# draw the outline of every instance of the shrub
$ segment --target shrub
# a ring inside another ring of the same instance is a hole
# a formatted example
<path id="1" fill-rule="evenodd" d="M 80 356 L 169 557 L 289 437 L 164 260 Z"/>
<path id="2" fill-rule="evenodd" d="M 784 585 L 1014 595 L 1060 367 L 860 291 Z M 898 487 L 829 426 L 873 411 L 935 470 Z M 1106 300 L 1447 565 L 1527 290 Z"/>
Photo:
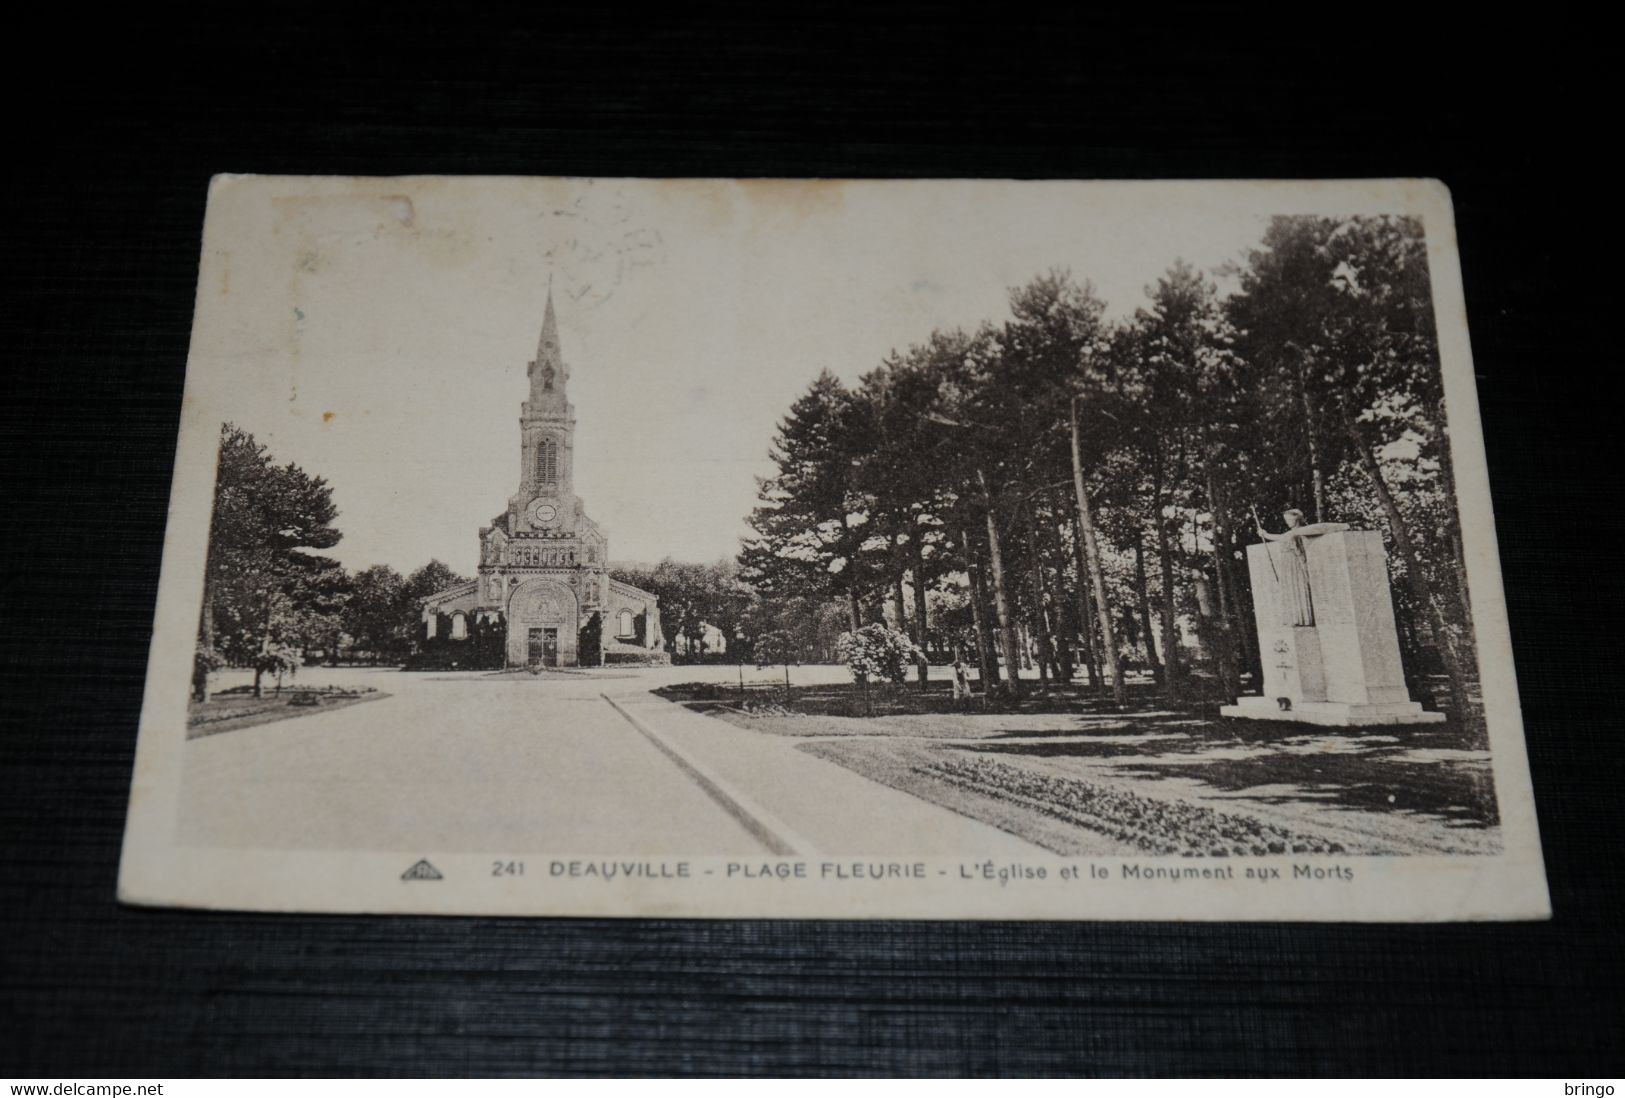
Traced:
<path id="1" fill-rule="evenodd" d="M 671 661 L 670 657 L 666 652 L 643 651 L 632 651 L 609 649 L 604 654 L 605 665 L 662 666 L 670 665 Z"/>
<path id="2" fill-rule="evenodd" d="M 851 669 L 855 683 L 865 683 L 872 680 L 883 680 L 898 683 L 904 682 L 910 666 L 924 658 L 921 651 L 906 634 L 878 622 L 853 631 L 843 632 L 836 641 L 837 656 Z"/>
<path id="3" fill-rule="evenodd" d="M 404 662 L 401 671 L 450 671 L 497 670 L 504 666 L 504 653 L 477 646 L 464 641 L 423 650 L 410 655 Z"/>
<path id="4" fill-rule="evenodd" d="M 602 615 L 595 610 L 588 618 L 586 624 L 581 627 L 578 633 L 577 660 L 579 666 L 586 667 L 598 666 L 603 663 L 602 624 Z"/>

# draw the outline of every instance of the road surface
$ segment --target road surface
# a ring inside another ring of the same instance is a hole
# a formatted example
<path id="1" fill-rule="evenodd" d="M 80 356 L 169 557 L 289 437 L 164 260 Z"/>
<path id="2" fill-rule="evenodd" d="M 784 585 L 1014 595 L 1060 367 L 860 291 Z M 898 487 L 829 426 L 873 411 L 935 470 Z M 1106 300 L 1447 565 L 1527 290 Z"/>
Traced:
<path id="1" fill-rule="evenodd" d="M 300 681 L 372 684 L 392 695 L 382 700 L 190 740 L 177 825 L 182 844 L 273 849 L 720 856 L 758 854 L 1019 856 L 1037 850 L 1011 835 L 877 783 L 796 749 L 792 740 L 753 732 L 685 710 L 648 693 L 662 683 L 708 678 L 731 680 L 735 669 L 686 667 L 540 676 L 307 669 Z M 806 674 L 840 674 L 839 669 L 803 669 Z"/>

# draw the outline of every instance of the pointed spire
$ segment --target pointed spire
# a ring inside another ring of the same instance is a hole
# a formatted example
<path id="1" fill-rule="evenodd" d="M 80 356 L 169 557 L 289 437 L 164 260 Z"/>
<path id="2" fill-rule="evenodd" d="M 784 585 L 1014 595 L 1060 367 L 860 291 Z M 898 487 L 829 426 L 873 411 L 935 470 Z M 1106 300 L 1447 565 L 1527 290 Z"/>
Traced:
<path id="1" fill-rule="evenodd" d="M 552 290 L 552 277 L 550 273 L 543 325 L 538 350 L 538 361 L 551 360 L 556 366 L 559 355 L 556 318 Z"/>
<path id="2" fill-rule="evenodd" d="M 528 372 L 532 382 L 532 400 L 541 400 L 544 393 L 553 392 L 562 392 L 568 375 L 560 350 L 552 291 L 552 280 L 550 275 L 544 318 L 536 358 L 530 365 Z"/>

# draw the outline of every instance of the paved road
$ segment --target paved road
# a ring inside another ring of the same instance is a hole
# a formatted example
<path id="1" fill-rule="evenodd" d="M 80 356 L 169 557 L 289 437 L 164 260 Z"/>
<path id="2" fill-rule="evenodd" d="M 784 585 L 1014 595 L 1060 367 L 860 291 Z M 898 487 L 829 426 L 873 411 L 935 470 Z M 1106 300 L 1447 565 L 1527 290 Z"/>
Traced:
<path id="1" fill-rule="evenodd" d="M 536 678 L 309 669 L 311 681 L 362 681 L 391 693 L 386 699 L 189 741 L 178 824 L 184 844 L 282 849 L 615 854 L 952 854 L 989 857 L 1035 849 L 1004 833 L 796 750 L 793 743 L 688 712 L 647 693 L 662 682 L 733 676 L 734 670 L 681 668 Z M 839 674 L 838 669 L 802 669 L 799 677 Z"/>

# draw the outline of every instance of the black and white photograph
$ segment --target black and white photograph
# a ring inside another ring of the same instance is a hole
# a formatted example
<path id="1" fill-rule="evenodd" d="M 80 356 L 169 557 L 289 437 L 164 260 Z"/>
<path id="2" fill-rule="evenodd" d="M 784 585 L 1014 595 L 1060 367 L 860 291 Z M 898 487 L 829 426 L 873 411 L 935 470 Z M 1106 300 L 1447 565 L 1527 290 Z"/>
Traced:
<path id="1" fill-rule="evenodd" d="M 220 176 L 210 195 L 171 509 L 120 889 L 129 903 L 275 910 L 705 916 L 1446 920 L 1544 918 L 1548 911 L 1499 575 L 1448 192 L 1435 181 L 1094 183 Z"/>
<path id="2" fill-rule="evenodd" d="M 1609 1098 L 1622 1068 L 1619 668 L 1625 664 L 1614 197 L 1603 164 L 1615 64 L 1607 37 L 1565 18 L 1424 20 L 1418 12 L 728 5 L 685 9 L 305 7 L 48 12 L 16 23 L 5 230 L 4 577 L 0 635 L 0 1089 L 61 1097 L 187 1098 L 297 1080 L 317 1093 L 554 1086 L 932 1086 L 937 1079 L 1088 1079 L 1124 1091 L 1436 1089 L 1441 1078 L 1550 1098 Z"/>

